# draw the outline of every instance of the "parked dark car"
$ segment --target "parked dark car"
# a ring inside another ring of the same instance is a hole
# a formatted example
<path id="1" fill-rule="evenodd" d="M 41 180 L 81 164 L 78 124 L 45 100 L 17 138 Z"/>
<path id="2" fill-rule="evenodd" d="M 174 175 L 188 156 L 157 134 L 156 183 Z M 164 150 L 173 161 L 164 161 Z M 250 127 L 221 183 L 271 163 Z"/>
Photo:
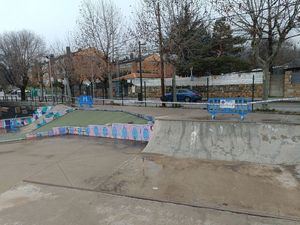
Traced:
<path id="1" fill-rule="evenodd" d="M 178 89 L 177 92 L 177 101 L 180 102 L 195 102 L 200 101 L 202 100 L 202 96 L 197 92 L 192 90 L 186 89 Z M 173 100 L 173 94 L 171 93 L 166 93 L 164 97 L 163 95 L 161 98 L 162 101 L 172 102 Z"/>

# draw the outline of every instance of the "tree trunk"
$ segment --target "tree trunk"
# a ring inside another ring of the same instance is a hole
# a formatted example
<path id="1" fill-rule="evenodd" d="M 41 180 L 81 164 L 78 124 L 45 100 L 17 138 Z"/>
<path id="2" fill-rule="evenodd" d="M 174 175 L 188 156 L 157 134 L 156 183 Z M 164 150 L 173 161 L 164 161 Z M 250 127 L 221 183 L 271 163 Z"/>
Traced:
<path id="1" fill-rule="evenodd" d="M 82 95 L 82 82 L 80 82 L 79 85 L 79 95 Z"/>
<path id="2" fill-rule="evenodd" d="M 164 97 L 165 95 L 165 79 L 164 81 L 165 76 L 164 72 L 165 68 L 164 62 L 163 39 L 162 34 L 161 19 L 160 4 L 158 1 L 157 6 L 157 15 L 158 31 L 159 45 L 160 63 L 161 82 L 161 96 Z M 162 105 L 162 107 L 164 107 L 166 106 L 164 102 Z"/>
<path id="3" fill-rule="evenodd" d="M 70 93 L 71 101 L 69 102 L 75 103 L 75 85 L 70 85 Z"/>
<path id="4" fill-rule="evenodd" d="M 71 91 L 70 82 L 68 78 L 66 78 L 66 86 L 65 84 L 66 90 L 66 95 L 69 97 L 67 98 L 76 97 L 74 96 L 73 96 Z M 73 94 L 75 95 L 75 91 Z M 73 86 L 74 88 L 74 85 Z"/>
<path id="5" fill-rule="evenodd" d="M 108 78 L 108 98 L 111 99 L 113 98 L 113 90 L 112 83 L 113 85 L 112 80 L 112 72 L 110 72 Z"/>
<path id="6" fill-rule="evenodd" d="M 270 66 L 268 63 L 263 66 L 263 99 L 264 101 L 268 100 L 270 91 Z M 266 110 L 268 108 L 268 104 L 266 103 L 265 103 L 262 105 L 264 110 Z"/>
<path id="7" fill-rule="evenodd" d="M 21 93 L 21 101 L 25 101 L 26 99 L 26 87 L 22 86 L 24 87 L 20 87 Z"/>
<path id="8" fill-rule="evenodd" d="M 176 83 L 176 77 L 175 73 L 173 73 L 172 80 L 172 88 L 173 102 L 177 102 L 177 98 Z M 176 104 L 173 104 L 173 107 L 176 107 Z"/>

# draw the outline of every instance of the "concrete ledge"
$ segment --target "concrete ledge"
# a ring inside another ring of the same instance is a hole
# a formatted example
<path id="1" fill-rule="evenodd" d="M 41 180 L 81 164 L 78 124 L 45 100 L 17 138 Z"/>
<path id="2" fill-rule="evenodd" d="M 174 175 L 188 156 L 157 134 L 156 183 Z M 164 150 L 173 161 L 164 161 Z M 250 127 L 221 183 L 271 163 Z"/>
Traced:
<path id="1" fill-rule="evenodd" d="M 107 125 L 90 125 L 87 127 L 56 127 L 51 130 L 46 132 L 42 132 L 32 133 L 26 135 L 26 139 L 30 140 L 38 138 L 58 136 L 69 135 L 74 135 L 85 136 L 96 137 L 109 138 L 126 140 L 141 141 L 148 142 L 152 136 L 153 130 L 153 126 L 150 124 L 141 125 L 129 124 L 112 124 L 111 126 Z"/>
<path id="2" fill-rule="evenodd" d="M 166 116 L 160 116 L 162 117 L 158 117 L 154 118 L 157 120 L 166 121 L 182 121 L 197 122 L 202 123 L 200 122 L 215 123 L 220 123 L 239 124 L 243 123 L 246 124 L 269 124 L 288 125 L 300 125 L 300 123 L 298 122 L 289 122 L 285 121 L 283 122 L 279 120 L 272 120 L 272 119 L 260 121 L 245 120 L 241 120 L 237 118 L 219 119 L 212 120 L 210 117 L 197 119 L 189 118 L 170 117 Z"/>
<path id="3" fill-rule="evenodd" d="M 244 122 L 220 121 L 198 121 L 184 120 L 180 121 L 163 119 L 156 119 L 153 136 L 143 152 L 155 153 L 184 158 L 194 158 L 214 160 L 245 161 L 257 163 L 274 164 L 300 164 L 300 125 L 292 124 L 283 124 Z"/>

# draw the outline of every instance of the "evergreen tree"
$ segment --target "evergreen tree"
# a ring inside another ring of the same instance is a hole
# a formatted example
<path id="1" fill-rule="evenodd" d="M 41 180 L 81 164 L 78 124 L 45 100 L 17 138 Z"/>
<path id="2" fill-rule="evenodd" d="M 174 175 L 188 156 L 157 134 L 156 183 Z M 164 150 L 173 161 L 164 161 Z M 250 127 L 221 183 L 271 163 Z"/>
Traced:
<path id="1" fill-rule="evenodd" d="M 224 55 L 231 56 L 239 56 L 243 49 L 243 45 L 245 44 L 246 40 L 240 37 L 234 37 L 233 34 L 233 30 L 232 30 L 230 25 L 226 22 L 225 18 L 221 18 L 216 21 L 213 28 L 212 39 L 213 44 L 212 45 L 212 49 L 214 52 L 215 56 L 219 57 Z"/>

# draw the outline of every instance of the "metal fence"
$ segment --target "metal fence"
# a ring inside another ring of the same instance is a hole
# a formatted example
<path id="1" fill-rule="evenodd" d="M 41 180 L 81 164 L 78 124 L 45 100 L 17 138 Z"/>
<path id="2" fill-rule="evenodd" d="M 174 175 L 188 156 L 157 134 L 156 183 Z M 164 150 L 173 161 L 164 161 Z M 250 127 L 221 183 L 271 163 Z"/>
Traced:
<path id="1" fill-rule="evenodd" d="M 208 105 L 211 104 L 207 101 L 195 102 L 163 102 L 158 99 L 144 99 L 143 101 L 139 101 L 135 98 L 123 98 L 122 96 L 119 98 L 110 99 L 106 98 L 93 98 L 94 105 L 113 105 L 122 106 L 157 107 L 174 107 L 207 109 Z M 20 97 L 14 96 L 6 96 L 0 97 L 0 104 L 2 101 L 2 105 L 5 105 L 5 103 L 24 102 L 33 105 L 41 105 L 46 104 L 50 105 L 61 104 L 65 104 L 78 105 L 78 97 L 70 97 L 62 95 L 56 96 L 47 95 L 43 97 L 27 97 L 25 101 L 21 101 Z M 277 104 L 289 104 L 294 106 L 290 109 L 284 110 L 284 106 L 281 107 L 282 111 L 295 111 L 300 112 L 300 97 L 293 98 L 289 98 L 271 99 L 266 101 L 250 99 L 247 103 L 243 103 L 243 105 L 251 106 L 252 110 L 257 110 L 261 109 L 263 104 L 267 104 L 272 107 Z M 289 110 L 293 108 L 296 110 Z M 239 103 L 236 104 L 239 105 Z"/>

